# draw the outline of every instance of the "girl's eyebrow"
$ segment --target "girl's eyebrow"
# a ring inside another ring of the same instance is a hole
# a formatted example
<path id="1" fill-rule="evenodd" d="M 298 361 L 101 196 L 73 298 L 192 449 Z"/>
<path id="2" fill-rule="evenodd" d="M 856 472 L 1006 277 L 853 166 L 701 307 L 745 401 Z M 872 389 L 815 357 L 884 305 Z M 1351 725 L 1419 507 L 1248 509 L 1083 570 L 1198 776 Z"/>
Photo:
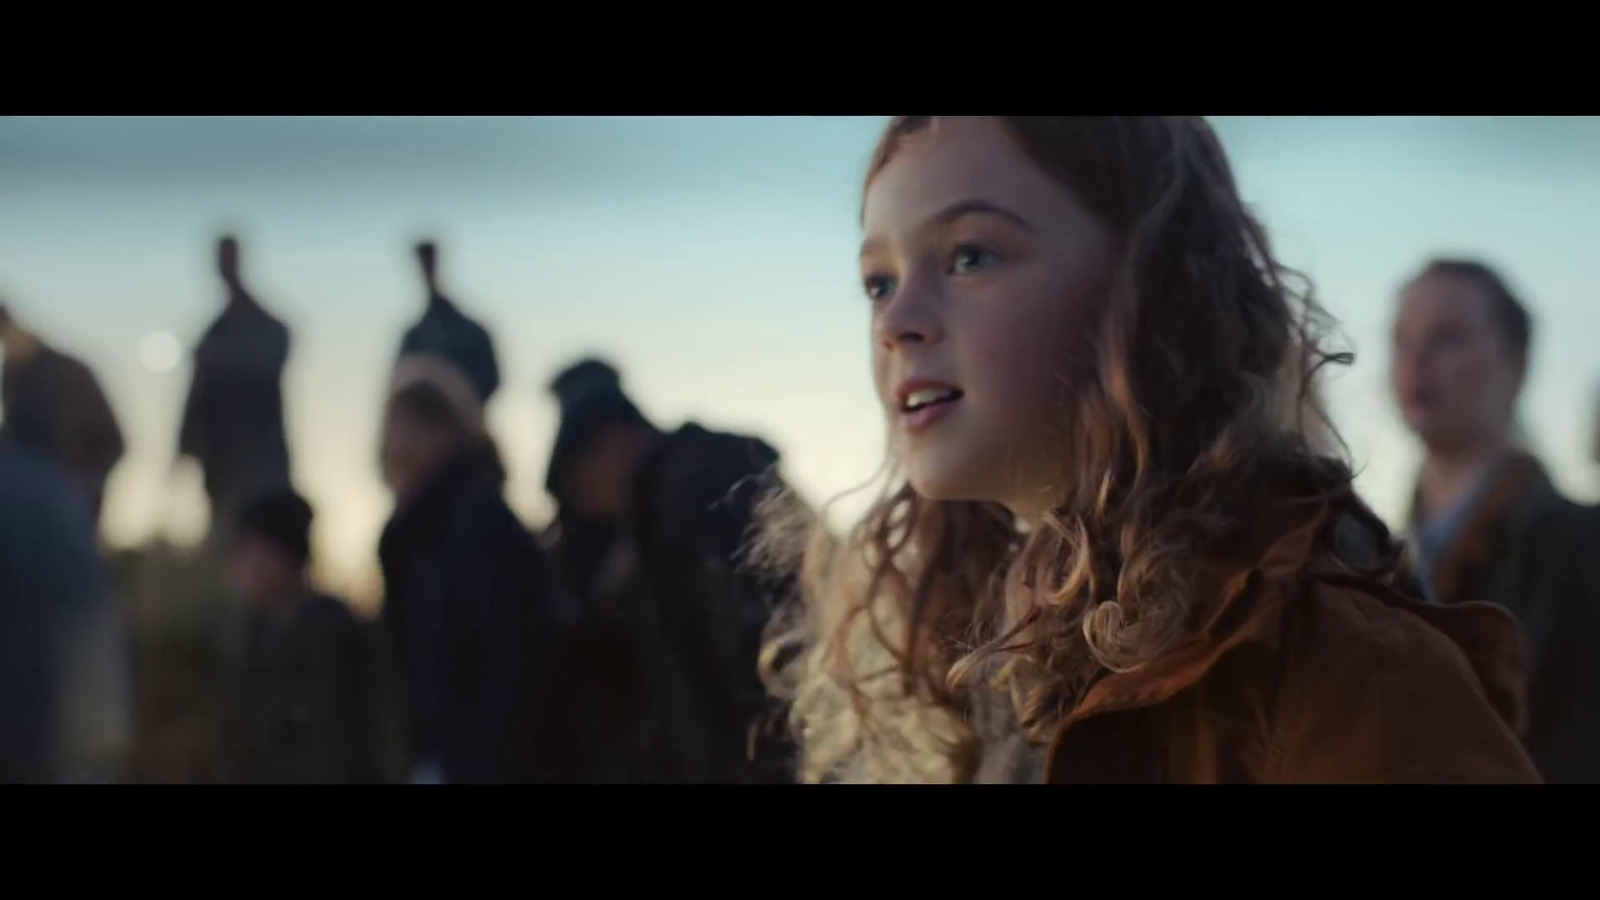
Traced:
<path id="1" fill-rule="evenodd" d="M 1038 233 L 1039 229 L 1021 215 L 991 201 L 980 198 L 968 198 L 954 202 L 928 218 L 919 229 L 924 231 L 945 227 L 964 216 L 972 214 L 985 214 L 1001 217 L 1033 233 Z M 869 238 L 863 242 L 860 255 L 864 257 L 872 254 L 882 247 L 882 238 Z"/>

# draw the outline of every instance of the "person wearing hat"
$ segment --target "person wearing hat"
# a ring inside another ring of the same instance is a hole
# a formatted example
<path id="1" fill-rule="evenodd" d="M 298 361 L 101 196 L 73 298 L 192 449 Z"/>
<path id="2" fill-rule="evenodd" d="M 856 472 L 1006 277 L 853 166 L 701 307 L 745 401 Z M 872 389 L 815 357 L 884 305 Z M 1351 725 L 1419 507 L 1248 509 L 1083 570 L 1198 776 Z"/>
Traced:
<path id="1" fill-rule="evenodd" d="M 385 593 L 381 618 L 398 667 L 407 720 L 408 764 L 412 783 L 510 783 L 551 780 L 549 757 L 562 735 L 541 706 L 553 642 L 551 574 L 542 547 L 508 507 L 503 496 L 504 471 L 484 423 L 482 400 L 466 365 L 447 348 L 445 353 L 413 354 L 402 359 L 395 369 L 383 432 L 382 464 L 397 505 L 379 543 Z"/>
<path id="2" fill-rule="evenodd" d="M 277 488 L 246 503 L 234 528 L 230 567 L 233 584 L 248 604 L 247 634 L 235 737 L 234 781 L 245 783 L 349 783 L 381 781 L 377 724 L 373 716 L 377 689 L 369 656 L 371 649 L 361 627 L 345 603 L 314 590 L 309 579 L 312 508 L 290 488 Z"/>
<path id="3" fill-rule="evenodd" d="M 0 301 L 0 344 L 6 353 L 0 392 L 4 421 L 0 426 L 0 441 L 8 441 L 47 455 L 65 468 L 89 505 L 92 523 L 99 524 L 106 480 L 125 452 L 124 436 L 98 379 L 84 362 L 43 342 L 20 323 Z"/>
<path id="4" fill-rule="evenodd" d="M 418 356 L 437 356 L 453 360 L 477 395 L 481 404 L 487 404 L 500 387 L 500 372 L 492 339 L 484 328 L 465 314 L 440 288 L 438 272 L 439 251 L 435 241 L 423 241 L 414 248 L 427 295 L 424 315 L 402 335 L 399 359 Z"/>
<path id="5" fill-rule="evenodd" d="M 665 651 L 643 660 L 651 690 L 677 685 L 674 695 L 647 705 L 674 710 L 676 742 L 660 751 L 676 755 L 655 770 L 662 780 L 747 783 L 789 780 L 786 741 L 764 730 L 772 713 L 758 673 L 761 633 L 784 585 L 756 575 L 744 562 L 743 550 L 760 497 L 782 485 L 776 474 L 779 453 L 758 438 L 711 431 L 691 422 L 669 432 L 652 425 L 622 389 L 617 369 L 600 359 L 584 359 L 562 371 L 550 384 L 562 413 L 545 485 L 567 517 L 611 526 L 631 548 L 633 573 L 630 582 L 647 641 Z"/>
<path id="6" fill-rule="evenodd" d="M 291 335 L 287 326 L 268 311 L 245 286 L 242 279 L 239 240 L 227 234 L 217 242 L 217 266 L 225 291 L 225 307 L 206 331 L 195 352 L 193 377 L 185 405 L 178 443 L 179 458 L 192 458 L 201 465 L 213 523 L 211 539 L 214 546 L 226 546 L 226 529 L 236 522 L 243 504 L 253 496 L 290 484 L 291 463 L 285 426 L 282 378 L 291 351 Z"/>

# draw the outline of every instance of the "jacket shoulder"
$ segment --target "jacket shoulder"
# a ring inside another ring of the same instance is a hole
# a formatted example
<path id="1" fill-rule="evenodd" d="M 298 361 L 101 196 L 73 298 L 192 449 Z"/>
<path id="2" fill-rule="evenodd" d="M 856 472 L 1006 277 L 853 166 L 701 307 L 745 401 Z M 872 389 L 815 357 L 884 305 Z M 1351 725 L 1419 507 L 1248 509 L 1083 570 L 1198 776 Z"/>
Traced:
<path id="1" fill-rule="evenodd" d="M 691 424 L 686 426 L 674 435 L 662 473 L 660 491 L 670 499 L 680 501 L 717 500 L 748 480 L 760 480 L 772 474 L 779 459 L 777 452 L 758 438 L 735 434 L 712 432 Z"/>
<path id="2" fill-rule="evenodd" d="M 313 593 L 307 600 L 306 606 L 309 617 L 329 626 L 341 628 L 354 628 L 358 624 L 354 613 L 346 602 L 338 598 L 320 593 Z"/>
<path id="3" fill-rule="evenodd" d="M 448 514 L 451 534 L 474 540 L 482 540 L 490 538 L 525 537 L 531 542 L 537 543 L 505 500 L 503 483 L 489 479 L 478 479 L 463 488 L 450 505 Z"/>
<path id="4" fill-rule="evenodd" d="M 1516 621 L 1501 609 L 1487 604 L 1465 604 L 1450 608 L 1426 605 L 1359 578 L 1315 582 L 1286 610 L 1284 651 L 1286 662 L 1270 738 L 1274 780 L 1345 782 L 1537 782 L 1539 777 L 1517 738 L 1524 667 L 1522 641 Z"/>
<path id="5" fill-rule="evenodd" d="M 1564 554 L 1600 548 L 1600 510 L 1574 501 L 1553 489 L 1530 492 L 1516 511 L 1522 521 L 1519 536 L 1523 545 L 1531 550 L 1545 549 Z M 1594 565 L 1586 560 L 1585 565 Z"/>

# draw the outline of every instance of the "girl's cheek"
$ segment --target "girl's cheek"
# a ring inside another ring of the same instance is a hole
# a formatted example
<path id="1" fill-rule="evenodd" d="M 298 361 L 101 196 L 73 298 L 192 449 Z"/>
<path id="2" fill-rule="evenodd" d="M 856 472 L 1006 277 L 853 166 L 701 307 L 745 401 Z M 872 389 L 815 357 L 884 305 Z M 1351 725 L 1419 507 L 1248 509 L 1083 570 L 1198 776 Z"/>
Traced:
<path id="1" fill-rule="evenodd" d="M 968 348 L 962 374 L 965 379 L 983 383 L 1008 400 L 1026 403 L 1037 402 L 1048 389 L 1052 376 L 1060 367 L 1062 351 L 1058 322 L 1050 316 L 1017 315 L 1027 310 L 1014 307 L 1006 312 L 991 308 L 990 315 L 964 323 L 963 344 Z"/>
<path id="2" fill-rule="evenodd" d="M 886 384 L 889 377 L 888 368 L 888 358 L 874 336 L 871 351 L 871 367 L 875 397 L 884 402 L 893 389 L 893 385 Z"/>

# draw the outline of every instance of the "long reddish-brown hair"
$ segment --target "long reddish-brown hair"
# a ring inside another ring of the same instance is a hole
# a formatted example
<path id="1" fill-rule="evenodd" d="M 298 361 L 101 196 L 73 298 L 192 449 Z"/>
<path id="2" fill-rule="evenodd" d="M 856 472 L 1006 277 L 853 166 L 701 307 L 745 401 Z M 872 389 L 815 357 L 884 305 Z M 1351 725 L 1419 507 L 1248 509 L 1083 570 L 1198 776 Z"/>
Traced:
<path id="1" fill-rule="evenodd" d="M 820 535 L 804 556 L 803 605 L 768 650 L 804 648 L 772 682 L 792 702 L 792 719 L 804 747 L 803 774 L 811 780 L 959 780 L 969 773 L 979 739 L 972 726 L 974 697 L 1008 695 L 1011 720 L 1023 734 L 1042 740 L 1100 672 L 1134 670 L 1167 651 L 1189 633 L 1198 561 L 1248 520 L 1254 495 L 1274 484 L 1312 485 L 1308 502 L 1323 503 L 1348 491 L 1351 475 L 1313 385 L 1323 364 L 1349 360 L 1322 347 L 1327 319 L 1304 280 L 1277 262 L 1264 229 L 1245 207 L 1218 137 L 1201 117 L 1003 117 L 1005 130 L 1037 165 L 1061 182 L 1109 228 L 1117 240 L 1119 268 L 1089 341 L 1093 365 L 1071 399 L 1069 437 L 1059 453 L 1071 476 L 1057 507 L 1029 534 L 997 503 L 928 501 L 899 478 L 841 542 Z M 937 117 L 893 118 L 870 161 L 868 185 L 909 138 L 938 127 Z"/>

